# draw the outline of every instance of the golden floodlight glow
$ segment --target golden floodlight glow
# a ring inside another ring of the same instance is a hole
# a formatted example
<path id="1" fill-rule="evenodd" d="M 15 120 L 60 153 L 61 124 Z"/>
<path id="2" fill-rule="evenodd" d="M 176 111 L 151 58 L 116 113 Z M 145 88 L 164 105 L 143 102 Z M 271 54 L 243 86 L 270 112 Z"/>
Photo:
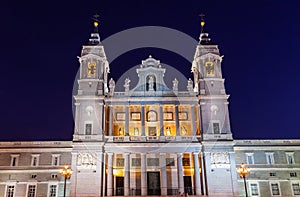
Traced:
<path id="1" fill-rule="evenodd" d="M 97 27 L 98 27 L 99 23 L 96 21 L 94 21 L 94 26 Z"/>
<path id="2" fill-rule="evenodd" d="M 205 23 L 204 21 L 201 21 L 201 25 L 202 27 L 206 24 Z"/>

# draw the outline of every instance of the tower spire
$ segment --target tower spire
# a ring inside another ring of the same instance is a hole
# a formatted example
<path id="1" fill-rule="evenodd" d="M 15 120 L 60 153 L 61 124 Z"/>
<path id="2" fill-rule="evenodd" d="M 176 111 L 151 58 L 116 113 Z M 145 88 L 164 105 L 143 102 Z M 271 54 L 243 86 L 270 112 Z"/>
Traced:
<path id="1" fill-rule="evenodd" d="M 94 27 L 94 33 L 98 33 L 98 28 L 99 22 L 100 22 L 98 18 L 101 17 L 97 14 L 95 14 L 95 16 L 94 14 L 92 18 Z"/>
<path id="2" fill-rule="evenodd" d="M 201 24 L 201 33 L 205 32 L 204 31 L 204 27 L 205 23 L 204 16 L 206 16 L 202 13 L 199 15 L 201 19 L 200 26 Z"/>
<path id="3" fill-rule="evenodd" d="M 98 30 L 99 22 L 100 22 L 98 18 L 100 17 L 98 16 L 100 15 L 96 14 L 92 17 L 94 29 L 92 33 L 91 34 L 89 41 L 90 46 L 91 45 L 95 45 L 100 44 L 100 36 Z"/>
<path id="4" fill-rule="evenodd" d="M 200 23 L 201 27 L 201 31 L 199 39 L 200 41 L 199 43 L 202 45 L 209 45 L 214 44 L 211 41 L 210 37 L 209 39 L 209 34 L 206 32 L 204 28 L 205 24 L 204 16 L 206 15 L 203 14 L 198 15 L 201 17 L 201 21 Z"/>

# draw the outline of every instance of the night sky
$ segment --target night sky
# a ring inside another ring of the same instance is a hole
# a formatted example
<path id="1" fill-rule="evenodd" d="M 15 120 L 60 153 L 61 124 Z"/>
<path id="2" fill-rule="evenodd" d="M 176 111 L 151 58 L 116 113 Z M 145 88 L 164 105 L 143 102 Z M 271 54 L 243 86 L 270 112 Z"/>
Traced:
<path id="1" fill-rule="evenodd" d="M 162 26 L 172 28 L 185 33 L 198 40 L 200 32 L 200 13 L 205 13 L 206 29 L 214 42 L 218 44 L 221 53 L 224 57 L 222 67 L 227 93 L 230 94 L 229 102 L 232 131 L 235 139 L 260 139 L 264 138 L 281 139 L 300 138 L 300 101 L 299 55 L 300 37 L 300 14 L 299 10 L 300 2 L 296 1 L 257 0 L 245 1 L 192 0 L 184 1 L 159 0 L 102 1 L 38 1 L 34 3 L 29 1 L 2 1 L 0 14 L 1 26 L 0 36 L 1 42 L 1 69 L 0 86 L 1 109 L 0 140 L 71 140 L 73 132 L 72 99 L 72 90 L 74 81 L 79 65 L 77 58 L 80 54 L 82 45 L 86 43 L 93 28 L 91 18 L 92 14 L 99 13 L 100 17 L 100 32 L 101 40 L 121 31 L 130 28 L 142 26 Z M 116 79 L 129 68 L 138 64 L 150 54 L 165 63 L 174 66 L 189 77 L 193 77 L 190 72 L 191 64 L 179 55 L 166 50 L 151 48 L 143 48 L 127 52 L 110 63 L 111 77 Z"/>

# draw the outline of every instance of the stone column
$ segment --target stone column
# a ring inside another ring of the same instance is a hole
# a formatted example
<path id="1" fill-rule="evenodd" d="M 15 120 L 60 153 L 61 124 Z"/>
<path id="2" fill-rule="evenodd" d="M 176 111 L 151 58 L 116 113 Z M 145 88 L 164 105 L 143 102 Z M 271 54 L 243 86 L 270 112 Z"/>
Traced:
<path id="1" fill-rule="evenodd" d="M 73 152 L 71 153 L 72 155 L 72 160 L 71 167 L 73 171 L 73 173 L 71 177 L 70 176 L 71 181 L 70 188 L 70 196 L 75 196 L 76 194 L 76 190 L 77 190 L 76 186 L 77 178 L 77 159 L 78 155 L 77 152 Z"/>
<path id="2" fill-rule="evenodd" d="M 110 107 L 109 114 L 109 136 L 112 136 L 113 134 L 113 109 L 112 105 L 108 106 Z"/>
<path id="3" fill-rule="evenodd" d="M 143 104 L 141 107 L 141 121 L 142 131 L 141 136 L 145 136 L 145 107 Z"/>
<path id="4" fill-rule="evenodd" d="M 75 135 L 79 135 L 79 130 L 81 130 L 79 126 L 79 122 L 80 118 L 79 115 L 80 117 L 79 109 L 80 111 L 80 103 L 77 103 L 76 101 L 75 106 L 76 106 L 75 113 L 75 130 L 74 128 L 75 132 Z"/>
<path id="5" fill-rule="evenodd" d="M 194 154 L 194 171 L 195 181 L 195 185 L 196 195 L 201 195 L 201 186 L 200 177 L 199 162 L 199 154 L 200 153 L 196 152 Z"/>
<path id="6" fill-rule="evenodd" d="M 178 106 L 179 105 L 175 105 L 175 118 L 176 122 L 175 120 L 176 124 L 176 136 L 180 136 L 180 129 L 179 119 L 179 115 L 178 111 L 179 113 Z"/>
<path id="7" fill-rule="evenodd" d="M 177 153 L 177 162 L 178 178 L 178 191 L 180 192 L 184 192 L 184 185 L 183 174 L 184 176 L 183 171 L 183 167 L 182 158 L 183 154 L 181 153 Z"/>
<path id="8" fill-rule="evenodd" d="M 191 105 L 191 114 L 192 128 L 192 136 L 196 136 L 196 132 L 197 128 L 196 126 L 195 111 L 195 106 L 193 105 Z"/>
<path id="9" fill-rule="evenodd" d="M 99 111 L 99 122 L 100 120 L 99 126 L 100 128 L 99 135 L 101 135 L 101 141 L 103 138 L 102 139 L 103 134 L 103 129 L 104 131 L 103 127 L 104 129 L 103 124 L 103 120 L 104 122 L 103 115 L 103 110 L 104 112 L 103 107 L 103 103 L 99 103 L 100 108 Z M 98 115 L 97 113 L 96 116 Z"/>
<path id="10" fill-rule="evenodd" d="M 205 153 L 202 152 L 201 155 L 200 160 L 201 158 L 201 162 L 202 178 L 202 186 L 204 195 L 208 195 L 208 193 L 206 184 L 207 182 L 206 177 L 205 173 L 206 175 L 205 160 Z"/>
<path id="11" fill-rule="evenodd" d="M 167 194 L 167 181 L 166 166 L 166 153 L 160 153 L 160 160 L 161 176 L 161 194 L 162 196 L 166 196 Z"/>
<path id="12" fill-rule="evenodd" d="M 107 184 L 107 196 L 113 196 L 113 153 L 108 153 L 108 169 Z"/>
<path id="13" fill-rule="evenodd" d="M 160 113 L 160 117 L 159 115 L 160 121 L 160 136 L 164 136 L 164 129 L 163 120 L 164 122 L 163 117 L 163 108 L 161 104 L 159 105 Z"/>
<path id="14" fill-rule="evenodd" d="M 97 154 L 96 167 L 97 167 L 96 172 L 99 182 L 98 180 L 96 184 L 95 182 L 95 190 L 97 195 L 101 196 L 102 180 L 102 169 L 103 161 L 102 163 L 103 159 L 103 154 L 104 153 L 100 152 L 95 153 Z"/>
<path id="15" fill-rule="evenodd" d="M 124 196 L 129 196 L 130 194 L 130 154 L 128 153 L 124 153 L 125 160 L 124 163 L 125 163 L 124 170 Z"/>
<path id="16" fill-rule="evenodd" d="M 129 105 L 126 105 L 125 110 L 125 136 L 129 136 Z"/>
<path id="17" fill-rule="evenodd" d="M 147 176 L 146 161 L 146 153 L 141 153 L 141 195 L 143 196 L 147 196 Z"/>

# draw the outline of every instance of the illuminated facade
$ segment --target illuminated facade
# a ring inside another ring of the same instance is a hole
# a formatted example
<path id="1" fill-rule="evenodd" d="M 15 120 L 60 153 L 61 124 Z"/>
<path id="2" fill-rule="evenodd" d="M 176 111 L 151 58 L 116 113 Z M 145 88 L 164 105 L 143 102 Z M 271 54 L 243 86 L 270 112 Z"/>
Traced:
<path id="1" fill-rule="evenodd" d="M 226 196 L 230 197 L 244 195 L 243 181 L 237 176 L 236 167 L 243 162 L 247 162 L 252 170 L 248 178 L 249 196 L 291 196 L 300 195 L 299 181 L 297 177 L 300 161 L 299 140 L 275 140 L 271 141 L 261 140 L 233 140 L 230 125 L 228 109 L 228 96 L 225 90 L 221 67 L 222 57 L 219 52 L 218 46 L 212 43 L 207 33 L 202 32 L 195 53 L 192 69 L 194 76 L 193 80 L 187 80 L 187 90 L 178 90 L 179 81 L 174 78 L 172 88 L 168 87 L 164 81 L 165 68 L 154 58 L 150 56 L 142 62 L 136 70 L 139 81 L 134 87 L 130 87 L 130 75 L 124 82 L 124 92 L 115 91 L 116 85 L 114 80 L 109 78 L 109 65 L 97 29 L 97 22 L 88 44 L 83 46 L 81 54 L 77 93 L 74 97 L 75 101 L 75 128 L 72 142 L 0 142 L 1 157 L 0 162 L 0 195 L 11 197 L 20 196 L 61 196 L 63 192 L 63 178 L 59 176 L 58 167 L 70 162 L 73 173 L 67 184 L 67 196 L 145 196 L 150 195 L 165 196 L 176 195 L 180 192 L 186 192 L 192 195 Z"/>

